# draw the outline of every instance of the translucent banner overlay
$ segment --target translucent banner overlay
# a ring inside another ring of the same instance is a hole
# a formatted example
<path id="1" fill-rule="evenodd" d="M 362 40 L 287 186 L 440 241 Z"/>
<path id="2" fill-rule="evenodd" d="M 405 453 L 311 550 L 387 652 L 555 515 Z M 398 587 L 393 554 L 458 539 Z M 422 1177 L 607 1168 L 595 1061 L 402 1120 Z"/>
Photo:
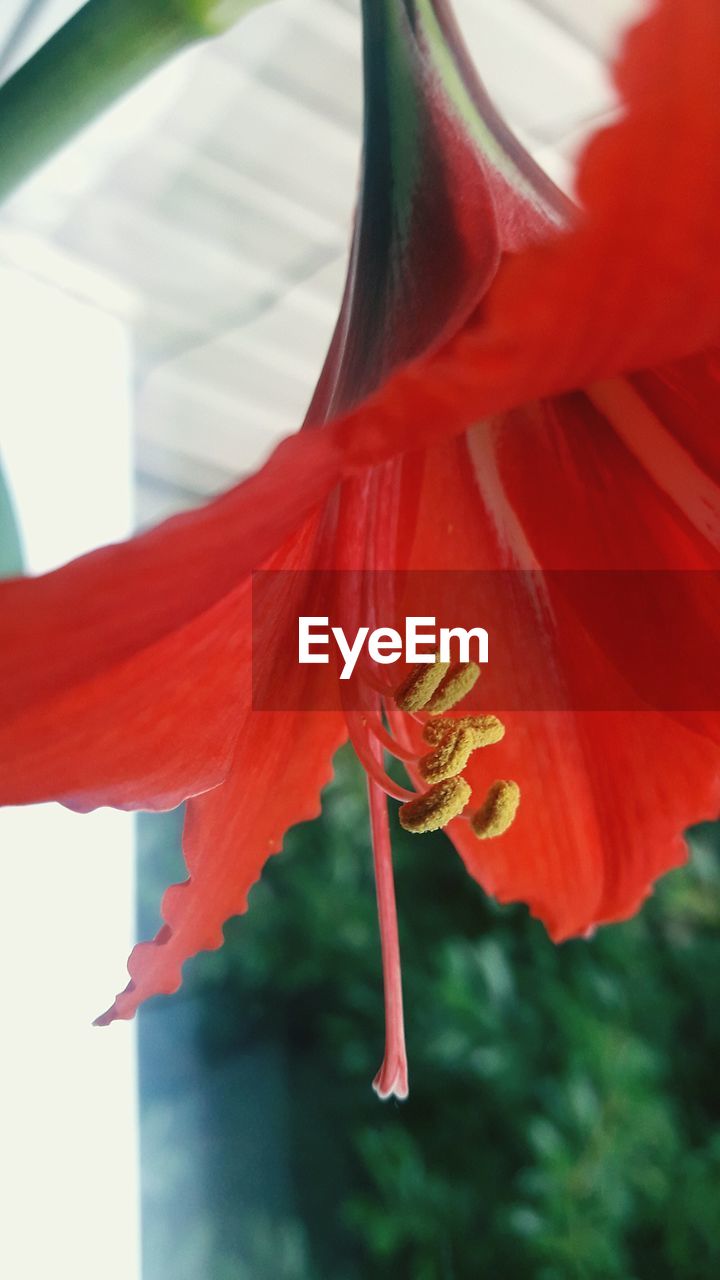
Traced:
<path id="1" fill-rule="evenodd" d="M 429 655 L 438 652 L 443 632 L 469 632 L 469 655 L 460 651 L 461 634 L 449 638 L 451 660 L 469 659 L 480 662 L 482 674 L 463 708 L 496 711 L 716 711 L 720 709 L 720 573 L 713 571 L 541 571 L 376 572 L 351 571 L 257 572 L 253 577 L 252 604 L 253 707 L 257 710 L 361 710 L 377 704 L 377 693 L 392 693 L 414 663 L 411 646 Z"/>

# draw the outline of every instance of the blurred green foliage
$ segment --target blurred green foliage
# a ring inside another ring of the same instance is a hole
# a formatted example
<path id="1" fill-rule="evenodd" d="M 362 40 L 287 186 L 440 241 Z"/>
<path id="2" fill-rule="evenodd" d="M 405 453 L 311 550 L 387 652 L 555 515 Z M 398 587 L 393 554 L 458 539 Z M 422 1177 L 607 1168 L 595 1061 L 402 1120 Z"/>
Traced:
<path id="1" fill-rule="evenodd" d="M 383 1024 L 379 950 L 363 781 L 350 755 L 341 753 L 320 821 L 291 831 L 283 856 L 271 860 L 245 917 L 228 924 L 224 949 L 188 964 L 181 994 L 153 1002 L 141 1015 L 146 1280 L 385 1280 L 463 1280 L 480 1276 L 541 1280 L 707 1280 L 720 1274 L 720 1090 L 720 864 L 716 826 L 694 829 L 692 866 L 665 879 L 637 919 L 556 948 L 523 908 L 500 908 L 483 897 L 442 835 L 418 839 L 394 832 L 411 1080 L 409 1102 L 380 1105 L 369 1086 L 382 1054 Z M 162 881 L 177 874 L 178 817 L 142 819 L 143 933 L 152 928 Z"/>

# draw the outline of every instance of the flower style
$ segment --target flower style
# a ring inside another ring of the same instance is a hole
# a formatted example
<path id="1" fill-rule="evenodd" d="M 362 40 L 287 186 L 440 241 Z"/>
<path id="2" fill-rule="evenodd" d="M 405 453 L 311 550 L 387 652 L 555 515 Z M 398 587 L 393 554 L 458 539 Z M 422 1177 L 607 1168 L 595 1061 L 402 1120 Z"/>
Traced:
<path id="1" fill-rule="evenodd" d="M 366 115 L 362 178 L 346 291 L 330 350 L 303 430 L 282 443 L 259 473 L 211 503 L 120 546 L 102 549 L 42 578 L 1 585 L 0 800 L 6 804 L 58 799 L 70 807 L 170 808 L 189 797 L 183 845 L 190 879 L 165 893 L 161 932 L 132 951 L 129 985 L 99 1022 L 129 1017 L 147 996 L 177 989 L 187 957 L 221 944 L 224 920 L 246 909 L 248 892 L 290 825 L 315 816 L 334 752 L 349 734 L 367 772 L 388 1017 L 386 1055 L 374 1086 L 382 1097 L 407 1094 L 398 944 L 386 793 L 402 801 L 401 821 L 413 831 L 445 826 L 471 874 L 501 902 L 524 900 L 558 941 L 634 913 L 658 875 L 685 860 L 684 828 L 720 810 L 717 716 L 692 712 L 512 712 L 498 721 L 453 710 L 463 673 L 431 667 L 431 689 L 371 689 L 367 713 L 252 711 L 250 577 L 253 569 L 718 569 L 720 565 L 720 356 L 720 13 L 714 0 L 661 0 L 627 39 L 616 74 L 625 115 L 590 141 L 578 168 L 579 214 L 549 182 L 499 119 L 474 73 L 446 0 L 368 0 L 363 4 Z M 592 674 L 616 666 L 631 686 L 639 674 L 593 637 L 592 602 L 579 596 L 575 662 Z M 386 749 L 404 761 L 416 793 L 397 786 L 384 770 Z M 273 646 L 271 619 L 255 628 L 254 662 Z M 697 614 L 713 643 L 719 621 Z M 471 791 L 470 823 L 461 812 Z"/>

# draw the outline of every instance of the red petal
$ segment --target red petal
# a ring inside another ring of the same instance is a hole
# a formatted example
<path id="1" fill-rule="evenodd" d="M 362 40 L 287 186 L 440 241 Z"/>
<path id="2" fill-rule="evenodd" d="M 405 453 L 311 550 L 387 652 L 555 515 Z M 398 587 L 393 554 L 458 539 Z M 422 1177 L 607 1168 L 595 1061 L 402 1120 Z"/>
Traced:
<path id="1" fill-rule="evenodd" d="M 247 567 L 250 550 L 235 543 L 236 490 L 205 510 L 172 521 L 140 539 L 96 552 L 46 577 L 0 585 L 0 602 L 7 606 L 0 632 L 0 659 L 5 679 L 0 694 L 0 803 L 25 803 L 54 798 L 80 810 L 107 804 L 125 808 L 168 808 L 219 783 L 228 770 L 239 726 L 251 705 L 251 598 Z M 279 568 L 306 568 L 318 545 L 317 521 L 310 521 L 269 564 Z M 269 645 L 274 619 L 267 619 Z M 258 660 L 265 649 L 258 635 Z M 197 548 L 205 553 L 204 567 Z"/>
<path id="2" fill-rule="evenodd" d="M 470 433 L 471 450 L 480 450 L 477 466 L 492 459 L 495 478 L 494 502 L 502 502 L 532 549 L 532 558 L 546 569 L 706 569 L 720 567 L 720 488 L 687 447 L 672 415 L 675 407 L 688 414 L 681 381 L 673 395 L 665 395 L 666 421 L 662 421 L 633 384 L 620 379 L 598 386 L 591 397 L 578 392 L 531 405 L 504 415 Z M 714 403 L 697 405 L 698 417 L 707 424 Z M 521 565 L 525 550 L 513 548 Z M 647 374 L 646 387 L 656 381 Z"/>
<path id="3" fill-rule="evenodd" d="M 720 811 L 720 753 L 694 734 L 653 712 L 572 714 L 518 713 L 504 717 L 507 733 L 500 745 L 476 752 L 466 773 L 473 789 L 472 807 L 479 807 L 486 788 L 495 778 L 513 778 L 521 788 L 521 803 L 513 827 L 500 838 L 479 841 L 466 821 L 458 820 L 448 830 L 470 873 L 500 902 L 523 901 L 542 920 L 555 942 L 583 932 L 597 924 L 626 918 L 636 911 L 658 876 L 686 861 L 687 851 L 681 834 L 691 823 L 716 817 Z"/>
<path id="4" fill-rule="evenodd" d="M 545 569 L 660 570 L 716 570 L 720 567 L 720 488 L 704 466 L 713 466 L 711 440 L 703 448 L 700 432 L 688 422 L 694 412 L 706 423 L 719 393 L 700 406 L 689 389 L 706 390 L 699 362 L 687 383 L 681 364 L 675 370 L 672 386 L 656 375 L 646 375 L 636 387 L 622 380 L 595 390 L 593 403 L 578 393 L 516 411 L 470 435 L 481 442 L 477 463 L 492 464 L 491 501 L 498 520 L 505 522 L 506 564 L 541 564 Z M 709 692 L 720 646 L 720 582 L 715 574 L 686 572 L 668 584 L 669 625 L 674 611 L 683 616 L 677 631 L 678 678 L 684 693 L 674 705 L 708 710 L 674 713 L 676 718 L 720 741 L 720 716 Z M 612 609 L 582 573 L 571 575 L 571 599 L 579 621 L 610 658 L 614 667 L 642 699 L 652 684 L 654 634 L 648 622 L 648 634 L 629 644 L 619 582 L 615 585 L 616 607 Z M 579 638 L 575 658 L 577 664 L 593 661 Z M 689 449 L 675 433 L 687 431 Z M 682 650 L 692 634 L 691 654 Z M 666 416 L 665 422 L 654 412 L 656 404 Z"/>
<path id="5" fill-rule="evenodd" d="M 243 586 L 213 608 L 132 657 L 85 681 L 81 661 L 71 673 L 67 689 L 28 705 L 0 723 L 0 804 L 21 804 L 53 799 L 83 811 L 105 804 L 120 808 L 171 809 L 187 797 L 217 785 L 228 771 L 243 698 L 249 698 L 249 591 Z M 54 637 L 47 637 L 50 654 Z"/>
<path id="6" fill-rule="evenodd" d="M 8 716 L 79 681 L 104 673 L 211 609 L 257 567 L 300 525 L 302 518 L 325 493 L 328 473 L 313 468 L 300 495 L 297 474 L 282 445 L 264 470 L 202 508 L 175 517 L 127 543 L 101 548 L 46 576 L 0 582 L 0 716 Z M 307 433 L 310 458 L 320 433 Z"/>
<path id="7" fill-rule="evenodd" d="M 246 720 L 227 782 L 214 790 L 189 802 L 183 844 L 190 879 L 167 890 L 161 907 L 165 923 L 153 941 L 135 946 L 128 964 L 131 981 L 109 1010 L 96 1021 L 101 1024 L 133 1016 L 139 1004 L 151 995 L 173 992 L 180 986 L 183 962 L 200 951 L 218 948 L 223 942 L 222 926 L 229 917 L 246 911 L 248 894 L 268 857 L 281 849 L 285 832 L 292 825 L 315 817 L 320 811 L 320 792 L 331 776 L 331 758 L 346 736 L 345 720 L 333 714 L 254 713 Z"/>
<path id="8" fill-rule="evenodd" d="M 617 82 L 628 112 L 623 121 L 593 138 L 580 162 L 577 185 L 585 216 L 576 230 L 547 248 L 532 250 L 507 266 L 488 303 L 486 333 L 467 334 L 466 359 L 475 354 L 509 371 L 513 365 L 523 387 L 522 399 L 563 387 L 580 386 L 600 376 L 644 367 L 712 345 L 720 336 L 720 38 L 720 9 L 715 0 L 659 0 L 651 17 L 631 32 L 617 70 Z"/>
<path id="9" fill-rule="evenodd" d="M 684 722 L 718 740 L 720 727 L 711 678 L 720 641 L 720 492 L 717 442 L 705 426 L 720 406 L 720 389 L 700 357 L 634 380 L 596 386 L 592 397 L 577 393 L 529 405 L 504 415 L 426 453 L 422 464 L 408 456 L 400 469 L 412 477 L 405 505 L 405 523 L 416 528 L 410 562 L 415 568 L 589 570 L 680 570 L 667 588 L 683 618 L 672 643 L 679 645 L 692 633 L 693 665 L 688 667 L 688 654 L 678 670 L 678 702 L 668 689 L 668 705 L 709 709 L 702 714 L 676 712 Z M 587 649 L 585 631 L 602 647 L 629 688 L 613 706 L 627 707 L 630 688 L 635 690 L 639 704 L 660 705 L 649 693 L 654 676 L 646 661 L 652 652 L 652 631 L 630 644 L 623 609 L 609 609 L 592 578 L 574 573 L 564 578 L 563 592 L 578 618 L 577 652 L 568 651 L 576 684 L 582 668 L 600 660 Z M 602 689 L 610 691 L 606 670 L 598 670 Z M 563 608 L 563 625 L 571 621 Z"/>
<path id="10" fill-rule="evenodd" d="M 682 831 L 691 823 L 718 816 L 720 809 L 720 751 L 691 730 L 655 712 L 552 713 L 518 712 L 502 716 L 508 728 L 502 743 L 474 754 L 468 772 L 477 808 L 495 778 L 515 778 L 523 791 L 519 814 L 511 830 L 498 840 L 478 841 L 466 822 L 454 822 L 449 831 L 473 875 L 501 901 L 526 901 L 557 939 L 633 913 L 656 877 L 685 859 Z M 415 531 L 407 562 L 413 569 L 564 568 L 692 568 L 717 566 L 718 554 L 688 516 L 648 472 L 593 405 L 578 395 L 525 408 L 421 455 L 405 457 L 397 468 L 406 475 L 404 510 Z M 704 371 L 698 366 L 686 387 L 677 369 L 672 394 L 665 379 L 655 388 L 672 428 L 693 412 L 692 389 L 703 388 Z M 603 672 L 605 660 L 586 637 L 581 607 L 575 659 L 583 670 Z M 636 683 L 643 673 L 623 670 L 623 654 L 613 654 L 617 668 Z M 711 465 L 699 442 L 692 459 Z M 703 727 L 718 732 L 716 712 Z M 714 620 L 699 616 L 696 626 L 706 629 Z M 718 645 L 711 632 L 707 646 Z"/>

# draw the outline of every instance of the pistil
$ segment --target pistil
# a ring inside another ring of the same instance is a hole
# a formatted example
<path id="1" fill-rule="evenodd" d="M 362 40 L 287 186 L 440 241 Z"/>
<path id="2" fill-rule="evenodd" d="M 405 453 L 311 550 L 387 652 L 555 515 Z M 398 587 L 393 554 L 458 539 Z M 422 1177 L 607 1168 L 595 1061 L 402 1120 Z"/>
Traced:
<path id="1" fill-rule="evenodd" d="M 480 673 L 477 665 L 436 663 L 415 668 L 385 706 L 390 733 L 382 721 L 382 702 L 364 712 L 345 710 L 351 741 L 366 771 L 381 947 L 385 1016 L 385 1053 L 372 1085 L 380 1099 L 408 1097 L 408 1069 L 405 1042 L 399 938 L 387 802 L 388 795 L 403 801 L 398 814 L 401 826 L 414 834 L 441 829 L 462 814 L 471 797 L 471 788 L 462 773 L 473 750 L 500 742 L 506 730 L 498 717 L 487 714 L 454 718 L 437 714 L 455 705 L 471 688 Z M 516 782 L 498 781 L 492 784 L 480 809 L 470 819 L 473 831 L 481 840 L 503 834 L 514 820 L 521 794 Z M 409 764 L 415 761 L 418 774 L 429 787 L 424 792 L 410 792 L 387 775 L 384 766 L 385 749 Z M 406 731 L 408 719 L 423 722 L 419 712 L 432 717 L 424 722 L 422 736 L 432 750 L 423 756 L 417 752 Z"/>
<path id="2" fill-rule="evenodd" d="M 373 1087 L 380 1098 L 384 1100 L 392 1096 L 402 1100 L 408 1097 L 408 1069 L 405 1043 L 399 939 L 390 836 L 386 796 L 370 775 L 368 778 L 368 790 L 380 935 L 384 992 L 386 1038 L 383 1062 L 373 1082 Z M 371 748 L 380 768 L 382 767 L 382 749 L 378 743 L 373 743 Z"/>

